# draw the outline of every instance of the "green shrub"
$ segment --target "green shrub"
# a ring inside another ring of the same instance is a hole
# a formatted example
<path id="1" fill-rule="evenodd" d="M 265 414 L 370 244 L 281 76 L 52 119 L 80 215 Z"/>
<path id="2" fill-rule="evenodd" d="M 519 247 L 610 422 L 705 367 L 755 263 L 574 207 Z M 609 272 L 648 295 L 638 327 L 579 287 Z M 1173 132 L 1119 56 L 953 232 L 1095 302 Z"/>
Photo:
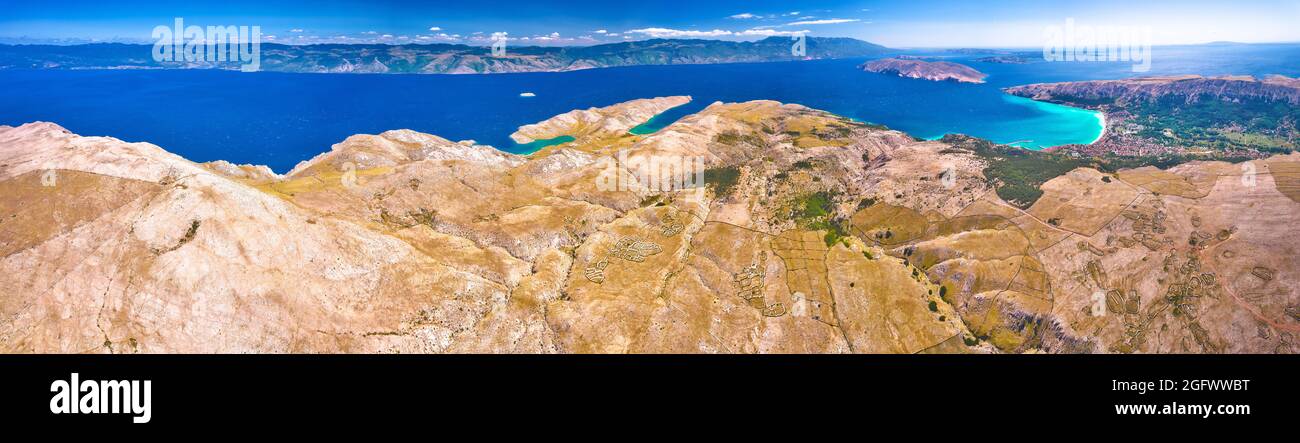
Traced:
<path id="1" fill-rule="evenodd" d="M 735 166 L 726 166 L 706 169 L 704 173 L 704 180 L 706 185 L 713 190 L 716 196 L 721 197 L 725 197 L 730 195 L 738 181 L 740 174 L 739 168 Z"/>

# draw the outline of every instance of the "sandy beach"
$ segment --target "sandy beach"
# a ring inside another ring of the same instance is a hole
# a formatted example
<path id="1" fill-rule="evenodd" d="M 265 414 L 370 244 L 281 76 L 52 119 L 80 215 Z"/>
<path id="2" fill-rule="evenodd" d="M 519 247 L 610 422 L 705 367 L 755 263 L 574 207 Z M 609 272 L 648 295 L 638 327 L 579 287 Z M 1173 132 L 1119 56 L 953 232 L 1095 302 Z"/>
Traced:
<path id="1" fill-rule="evenodd" d="M 1101 140 L 1105 136 L 1107 129 L 1105 113 L 1097 110 L 1096 115 L 1102 128 L 1096 139 L 1089 143 L 1089 145 L 1094 144 Z"/>

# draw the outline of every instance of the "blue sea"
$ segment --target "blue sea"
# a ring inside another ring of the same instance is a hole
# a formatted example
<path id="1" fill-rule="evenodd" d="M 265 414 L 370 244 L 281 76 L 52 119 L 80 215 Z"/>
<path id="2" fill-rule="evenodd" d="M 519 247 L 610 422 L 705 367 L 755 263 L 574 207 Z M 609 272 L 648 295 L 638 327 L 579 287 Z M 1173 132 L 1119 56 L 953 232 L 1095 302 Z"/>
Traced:
<path id="1" fill-rule="evenodd" d="M 573 109 L 606 106 L 635 98 L 691 94 L 695 101 L 662 114 L 636 131 L 649 133 L 716 101 L 733 102 L 762 99 L 796 103 L 908 132 L 920 138 L 936 138 L 948 133 L 962 133 L 1033 149 L 1096 140 L 1101 130 L 1096 113 L 1008 96 L 1000 88 L 1030 83 L 1178 74 L 1235 74 L 1300 76 L 1300 44 L 1252 45 L 1226 44 L 1154 48 L 1150 72 L 1133 72 L 1129 62 L 1042 62 L 1003 64 L 972 61 L 987 54 L 951 54 L 940 51 L 912 51 L 964 63 L 988 74 L 987 83 L 977 85 L 907 79 L 857 70 L 865 58 L 771 63 L 625 67 L 570 72 L 473 75 L 417 75 L 250 73 L 207 70 L 0 70 L 0 124 L 15 125 L 38 120 L 55 122 L 81 135 L 100 135 L 153 143 L 194 161 L 227 160 L 238 163 L 265 164 L 282 173 L 351 135 L 406 128 L 457 140 L 472 139 L 510 152 L 529 153 L 538 145 L 515 145 L 507 136 L 517 128 Z"/>

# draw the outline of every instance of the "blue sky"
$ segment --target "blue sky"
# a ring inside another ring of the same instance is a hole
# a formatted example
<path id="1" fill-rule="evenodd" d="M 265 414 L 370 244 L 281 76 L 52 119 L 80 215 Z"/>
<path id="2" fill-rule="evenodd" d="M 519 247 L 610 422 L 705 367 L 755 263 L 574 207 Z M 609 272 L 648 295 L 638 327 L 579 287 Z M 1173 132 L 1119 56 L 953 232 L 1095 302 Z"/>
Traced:
<path id="1" fill-rule="evenodd" d="M 1270 42 L 1300 42 L 1300 27 L 1293 24 L 1300 15 L 1300 0 L 1196 0 L 1168 1 L 1104 0 L 1076 1 L 1024 0 L 989 2 L 962 0 L 863 1 L 625 1 L 468 0 L 449 2 L 325 0 L 263 1 L 238 0 L 181 2 L 156 0 L 9 0 L 0 16 L 0 42 L 19 43 L 107 41 L 149 42 L 153 27 L 172 24 L 174 17 L 183 17 L 188 25 L 259 25 L 266 41 L 286 43 L 348 42 L 417 43 L 447 42 L 485 45 L 492 32 L 507 32 L 516 45 L 585 45 L 660 37 L 710 38 L 748 40 L 803 31 L 813 36 L 848 36 L 894 47 L 1040 47 L 1046 26 L 1063 26 L 1068 18 L 1083 26 L 1150 27 L 1155 44 L 1202 43 L 1212 41 Z"/>

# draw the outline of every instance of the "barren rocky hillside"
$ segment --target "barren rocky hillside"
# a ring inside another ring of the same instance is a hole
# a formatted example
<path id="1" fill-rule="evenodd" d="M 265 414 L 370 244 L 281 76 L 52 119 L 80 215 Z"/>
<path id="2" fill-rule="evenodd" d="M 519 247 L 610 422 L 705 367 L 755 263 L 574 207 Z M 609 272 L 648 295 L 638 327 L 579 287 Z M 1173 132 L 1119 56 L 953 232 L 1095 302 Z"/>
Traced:
<path id="1" fill-rule="evenodd" d="M 570 135 L 577 140 L 524 157 L 406 130 L 353 136 L 282 176 L 259 167 L 218 162 L 197 165 L 149 144 L 79 136 L 47 122 L 0 129 L 0 352 L 528 352 L 908 353 L 927 352 L 1296 352 L 1300 322 L 1299 263 L 1300 155 L 1276 156 L 1246 165 L 1198 161 L 1163 170 L 1149 167 L 1109 173 L 1081 167 L 1041 184 L 1042 195 L 1025 210 L 1003 202 L 985 171 L 992 159 L 962 144 L 923 140 L 807 108 L 773 102 L 716 103 L 649 136 L 620 130 L 684 99 L 669 97 L 579 112 L 600 119 L 562 119 L 520 131 L 530 138 Z M 706 167 L 704 188 L 660 192 L 637 180 L 653 159 L 698 158 Z"/>
<path id="2" fill-rule="evenodd" d="M 888 58 L 869 61 L 859 67 L 864 71 L 897 75 L 902 77 L 935 81 L 952 81 L 968 83 L 983 83 L 987 75 L 970 67 L 958 63 L 942 61 L 930 61 L 918 59 L 902 58 Z"/>

